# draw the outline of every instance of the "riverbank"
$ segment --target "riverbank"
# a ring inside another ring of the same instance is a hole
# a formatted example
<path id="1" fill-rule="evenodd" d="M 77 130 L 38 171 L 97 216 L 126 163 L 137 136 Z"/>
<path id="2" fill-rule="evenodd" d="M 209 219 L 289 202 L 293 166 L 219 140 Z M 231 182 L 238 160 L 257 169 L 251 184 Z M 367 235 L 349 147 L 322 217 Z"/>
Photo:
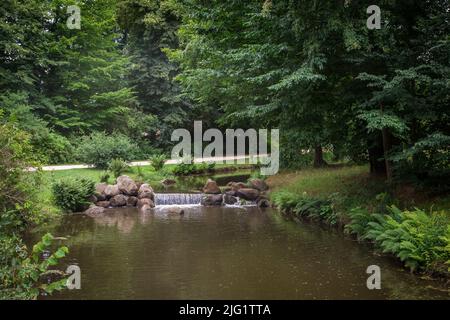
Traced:
<path id="1" fill-rule="evenodd" d="M 295 219 L 307 219 L 336 227 L 362 241 L 370 241 L 376 250 L 397 257 L 410 270 L 448 279 L 450 278 L 450 196 L 434 196 L 425 190 L 419 190 L 410 185 L 401 185 L 387 184 L 384 179 L 371 177 L 366 166 L 344 166 L 296 171 L 286 171 L 269 178 L 267 182 L 273 191 L 270 197 L 281 213 Z"/>

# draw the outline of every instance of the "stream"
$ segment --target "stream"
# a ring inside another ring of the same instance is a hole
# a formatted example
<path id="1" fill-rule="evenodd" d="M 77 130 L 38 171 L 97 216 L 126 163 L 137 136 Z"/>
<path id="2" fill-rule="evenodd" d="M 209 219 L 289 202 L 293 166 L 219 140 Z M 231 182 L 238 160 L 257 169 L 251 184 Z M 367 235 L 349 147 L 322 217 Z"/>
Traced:
<path id="1" fill-rule="evenodd" d="M 259 209 L 255 207 L 204 207 L 193 205 L 183 205 L 184 215 L 170 215 L 158 205 L 153 213 L 144 214 L 133 208 L 125 209 L 108 209 L 105 214 L 94 218 L 79 214 L 66 215 L 58 223 L 33 231 L 33 242 L 47 230 L 57 236 L 66 237 L 70 252 L 61 267 L 76 263 L 81 269 L 81 290 L 66 290 L 40 299 L 449 299 L 448 293 L 440 282 L 424 279 L 411 274 L 392 258 L 375 254 L 369 246 L 358 243 L 336 230 L 324 229 L 315 224 L 287 221 L 272 209 Z M 369 290 L 366 286 L 367 277 L 366 270 L 369 265 L 378 265 L 381 269 L 381 290 Z"/>

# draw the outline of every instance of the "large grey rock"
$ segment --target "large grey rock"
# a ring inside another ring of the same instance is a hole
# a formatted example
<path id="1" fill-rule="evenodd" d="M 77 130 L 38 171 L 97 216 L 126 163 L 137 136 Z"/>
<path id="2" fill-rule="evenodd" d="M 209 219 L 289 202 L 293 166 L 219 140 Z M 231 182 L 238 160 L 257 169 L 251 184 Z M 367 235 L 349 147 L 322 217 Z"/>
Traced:
<path id="1" fill-rule="evenodd" d="M 138 199 L 137 197 L 131 196 L 129 198 L 128 196 L 127 202 L 127 206 L 131 207 L 135 207 L 137 205 Z"/>
<path id="2" fill-rule="evenodd" d="M 96 206 L 106 208 L 110 207 L 110 202 L 108 201 L 98 201 L 96 204 Z"/>
<path id="3" fill-rule="evenodd" d="M 269 199 L 268 199 L 264 196 L 260 196 L 256 201 L 257 206 L 261 208 L 267 208 L 271 207 L 271 203 L 270 203 Z"/>
<path id="4" fill-rule="evenodd" d="M 104 193 L 105 195 L 108 199 L 120 194 L 120 191 L 117 185 L 109 185 L 105 188 Z"/>
<path id="5" fill-rule="evenodd" d="M 247 188 L 242 188 L 236 191 L 236 195 L 241 198 L 250 201 L 254 201 L 259 197 L 260 193 L 257 189 Z"/>
<path id="6" fill-rule="evenodd" d="M 154 200 L 154 192 L 152 188 L 147 184 L 143 184 L 139 189 L 138 194 L 138 199 L 146 199 L 144 198 L 151 199 L 153 202 Z"/>
<path id="7" fill-rule="evenodd" d="M 265 191 L 269 189 L 269 188 L 265 181 L 261 179 L 258 179 L 254 178 L 256 179 L 251 179 L 250 178 L 249 183 L 251 187 L 260 191 Z"/>
<path id="8" fill-rule="evenodd" d="M 206 194 L 220 194 L 221 192 L 221 191 L 217 184 L 214 180 L 208 179 L 203 189 L 203 192 Z"/>
<path id="9" fill-rule="evenodd" d="M 108 184 L 106 183 L 100 183 L 98 184 L 97 184 L 95 188 L 96 188 L 95 192 L 97 196 L 98 195 L 104 194 L 106 187 L 107 189 Z"/>
<path id="10" fill-rule="evenodd" d="M 239 201 L 238 200 L 234 195 L 227 194 L 224 194 L 223 198 L 223 202 L 226 204 L 231 205 L 235 204 Z"/>
<path id="11" fill-rule="evenodd" d="M 126 195 L 132 196 L 136 196 L 138 193 L 138 188 L 136 184 L 129 176 L 123 175 L 117 178 L 117 185 L 120 191 L 121 192 Z"/>
<path id="12" fill-rule="evenodd" d="M 93 205 L 84 212 L 86 214 L 90 216 L 96 216 L 104 213 L 105 208 Z"/>
<path id="13" fill-rule="evenodd" d="M 218 206 L 222 205 L 223 201 L 223 195 L 221 194 L 207 194 L 203 196 L 201 200 L 201 205 L 206 206 Z"/>
<path id="14" fill-rule="evenodd" d="M 110 205 L 113 207 L 122 207 L 127 205 L 127 201 L 128 197 L 124 195 L 120 194 L 115 196 L 110 199 Z"/>

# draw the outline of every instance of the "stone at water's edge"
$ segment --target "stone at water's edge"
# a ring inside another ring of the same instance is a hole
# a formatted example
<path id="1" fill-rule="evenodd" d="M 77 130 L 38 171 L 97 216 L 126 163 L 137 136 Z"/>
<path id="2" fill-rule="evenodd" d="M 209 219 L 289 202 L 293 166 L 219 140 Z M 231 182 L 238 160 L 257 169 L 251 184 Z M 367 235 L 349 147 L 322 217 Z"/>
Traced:
<path id="1" fill-rule="evenodd" d="M 131 207 L 135 207 L 137 205 L 138 199 L 137 197 L 131 196 L 129 198 L 128 196 L 127 202 L 127 206 Z"/>
<path id="2" fill-rule="evenodd" d="M 92 206 L 84 212 L 86 214 L 90 216 L 94 216 L 99 215 L 104 213 L 105 208 L 93 205 L 94 206 Z"/>
<path id="3" fill-rule="evenodd" d="M 269 208 L 271 205 L 269 199 L 264 196 L 260 196 L 256 201 L 257 206 L 261 208 Z"/>
<path id="4" fill-rule="evenodd" d="M 236 195 L 241 198 L 250 201 L 254 201 L 259 197 L 260 193 L 258 190 L 249 188 L 242 188 L 236 191 Z"/>
<path id="5" fill-rule="evenodd" d="M 203 196 L 201 200 L 201 205 L 206 206 L 218 206 L 222 205 L 223 201 L 223 195 L 221 194 L 207 194 Z"/>
<path id="6" fill-rule="evenodd" d="M 154 202 L 150 199 L 146 198 L 142 199 L 139 199 L 137 202 L 137 207 L 140 208 L 144 207 L 145 206 L 149 206 L 151 208 L 155 207 L 155 206 Z"/>
<path id="7" fill-rule="evenodd" d="M 129 177 L 125 175 L 123 175 L 117 178 L 117 185 L 120 191 L 121 192 L 126 195 L 131 196 L 136 196 L 138 193 L 138 188 L 135 182 Z"/>
<path id="8" fill-rule="evenodd" d="M 127 203 L 128 197 L 124 195 L 120 194 L 111 198 L 110 203 L 111 206 L 114 207 L 122 207 L 127 205 Z"/>
<path id="9" fill-rule="evenodd" d="M 203 189 L 203 192 L 206 194 L 220 194 L 221 192 L 221 191 L 217 184 L 214 180 L 208 179 Z"/>
<path id="10" fill-rule="evenodd" d="M 139 189 L 138 194 L 138 199 L 143 199 L 147 198 L 152 200 L 153 202 L 154 200 L 154 192 L 152 188 L 147 184 L 142 184 Z"/>
<path id="11" fill-rule="evenodd" d="M 236 204 L 238 201 L 238 199 L 234 196 L 229 194 L 225 194 L 223 197 L 223 201 L 225 204 L 232 205 Z"/>
<path id="12" fill-rule="evenodd" d="M 100 201 L 96 203 L 96 207 L 97 206 L 101 207 L 106 208 L 110 207 L 110 202 L 108 201 Z"/>

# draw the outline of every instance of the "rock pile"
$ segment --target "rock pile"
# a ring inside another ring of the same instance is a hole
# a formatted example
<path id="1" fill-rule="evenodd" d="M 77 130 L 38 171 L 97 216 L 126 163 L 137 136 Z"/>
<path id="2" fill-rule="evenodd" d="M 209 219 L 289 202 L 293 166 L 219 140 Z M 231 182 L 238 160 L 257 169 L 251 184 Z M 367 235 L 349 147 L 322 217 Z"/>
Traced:
<path id="1" fill-rule="evenodd" d="M 149 211 L 150 209 L 155 207 L 154 200 L 155 195 L 152 188 L 147 184 L 139 184 L 129 177 L 124 175 L 117 178 L 115 185 L 109 185 L 105 183 L 100 183 L 96 185 L 95 195 L 93 200 L 94 204 L 86 212 L 86 214 L 93 215 L 98 214 L 103 212 L 105 208 L 130 207 L 136 207 L 144 211 Z"/>
<path id="2" fill-rule="evenodd" d="M 269 207 L 270 203 L 267 197 L 268 186 L 263 179 L 251 179 L 248 184 L 241 182 L 229 182 L 223 191 L 220 189 L 215 181 L 208 179 L 203 189 L 204 195 L 202 199 L 201 204 L 205 206 L 219 206 L 224 204 L 228 204 L 230 205 L 238 203 L 241 199 L 255 203 L 260 207 Z"/>

